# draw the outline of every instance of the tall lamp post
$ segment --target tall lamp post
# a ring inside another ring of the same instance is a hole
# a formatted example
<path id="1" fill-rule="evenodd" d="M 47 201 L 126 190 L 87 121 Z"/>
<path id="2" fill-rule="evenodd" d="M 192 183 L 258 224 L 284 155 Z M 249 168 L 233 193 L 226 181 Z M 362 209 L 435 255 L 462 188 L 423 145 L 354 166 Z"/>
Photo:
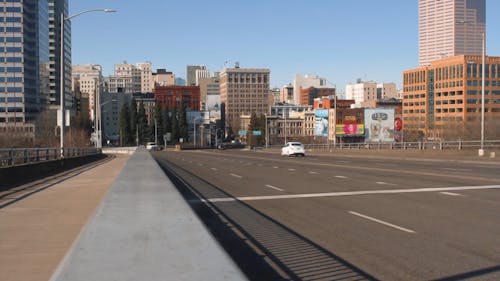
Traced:
<path id="1" fill-rule="evenodd" d="M 86 13 L 95 12 L 107 12 L 105 13 L 115 12 L 115 10 L 107 9 L 94 9 L 82 11 L 71 16 L 65 17 L 63 12 L 60 16 L 60 29 L 61 27 L 60 34 L 60 119 L 61 123 L 60 132 L 60 149 L 61 157 L 64 157 L 64 138 L 65 116 L 65 100 L 64 77 L 64 68 L 65 70 L 64 63 L 64 25 L 65 21 L 69 21 L 73 18 Z"/>
<path id="2" fill-rule="evenodd" d="M 484 30 L 481 34 L 482 34 L 482 70 L 481 77 L 482 75 L 481 82 L 481 137 L 480 148 L 478 152 L 479 156 L 483 156 L 484 154 L 485 127 L 485 77 L 486 71 L 485 73 L 486 63 L 486 35 Z M 475 23 L 473 21 L 469 21 L 465 20 L 463 21 L 458 21 L 457 23 L 466 25 L 467 24 Z M 467 36 L 467 31 L 466 34 Z"/>

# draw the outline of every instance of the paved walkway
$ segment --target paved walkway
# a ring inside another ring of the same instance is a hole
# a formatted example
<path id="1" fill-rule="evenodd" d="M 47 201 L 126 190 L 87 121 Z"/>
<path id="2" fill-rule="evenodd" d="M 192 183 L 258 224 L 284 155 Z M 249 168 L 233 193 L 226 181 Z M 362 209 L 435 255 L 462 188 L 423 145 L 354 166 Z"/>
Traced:
<path id="1" fill-rule="evenodd" d="M 101 165 L 26 198 L 0 210 L 0 281 L 31 281 L 48 280 L 85 225 L 94 213 L 96 208 L 122 169 L 128 159 L 128 156 L 117 156 L 116 158 Z"/>

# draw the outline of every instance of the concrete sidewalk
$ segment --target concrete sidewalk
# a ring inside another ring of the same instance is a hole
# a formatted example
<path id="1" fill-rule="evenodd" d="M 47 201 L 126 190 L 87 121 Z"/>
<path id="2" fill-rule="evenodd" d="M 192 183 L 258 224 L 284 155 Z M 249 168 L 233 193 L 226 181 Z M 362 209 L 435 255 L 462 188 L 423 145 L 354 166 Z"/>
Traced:
<path id="1" fill-rule="evenodd" d="M 130 158 L 96 212 L 91 222 L 86 226 L 78 240 L 61 264 L 51 279 L 59 281 L 98 280 L 243 280 L 247 279 L 207 230 L 151 156 L 144 148 L 139 148 Z"/>
<path id="2" fill-rule="evenodd" d="M 28 197 L 4 208 L 0 209 L 0 280 L 5 281 L 29 281 L 48 280 L 84 226 L 95 211 L 97 207 L 127 161 L 128 156 L 118 156 L 112 160 Z"/>

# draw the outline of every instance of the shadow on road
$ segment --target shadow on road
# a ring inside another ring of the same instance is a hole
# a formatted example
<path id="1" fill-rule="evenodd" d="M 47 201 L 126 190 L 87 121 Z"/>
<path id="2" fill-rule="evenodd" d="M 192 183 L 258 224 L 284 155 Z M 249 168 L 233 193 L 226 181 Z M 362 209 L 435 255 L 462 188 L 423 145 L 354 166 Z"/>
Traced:
<path id="1" fill-rule="evenodd" d="M 164 159 L 156 158 L 157 161 L 191 206 L 250 280 L 377 280 L 353 265 L 248 205 L 240 201 L 216 202 L 205 202 L 200 199 L 233 197 L 210 183 Z"/>

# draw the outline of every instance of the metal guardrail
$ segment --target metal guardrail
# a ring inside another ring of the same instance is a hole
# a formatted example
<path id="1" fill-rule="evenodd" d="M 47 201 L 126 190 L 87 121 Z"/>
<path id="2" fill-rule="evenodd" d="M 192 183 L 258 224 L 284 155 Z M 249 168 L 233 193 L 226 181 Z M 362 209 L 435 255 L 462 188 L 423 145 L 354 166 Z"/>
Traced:
<path id="1" fill-rule="evenodd" d="M 387 149 L 391 150 L 394 149 L 417 150 L 462 150 L 481 149 L 481 141 L 428 141 L 426 142 L 394 142 L 386 143 L 382 142 L 378 143 L 352 143 L 320 144 L 304 144 L 305 148 L 311 150 L 348 149 L 357 149 L 378 150 Z M 500 150 L 500 140 L 484 141 L 484 150 Z"/>
<path id="2" fill-rule="evenodd" d="M 30 164 L 47 161 L 59 159 L 61 158 L 60 152 L 60 148 L 12 148 L 10 149 L 0 149 L 0 167 L 6 167 L 19 165 Z M 64 148 L 64 158 L 71 158 L 99 154 L 101 153 L 101 149 L 93 148 Z"/>

